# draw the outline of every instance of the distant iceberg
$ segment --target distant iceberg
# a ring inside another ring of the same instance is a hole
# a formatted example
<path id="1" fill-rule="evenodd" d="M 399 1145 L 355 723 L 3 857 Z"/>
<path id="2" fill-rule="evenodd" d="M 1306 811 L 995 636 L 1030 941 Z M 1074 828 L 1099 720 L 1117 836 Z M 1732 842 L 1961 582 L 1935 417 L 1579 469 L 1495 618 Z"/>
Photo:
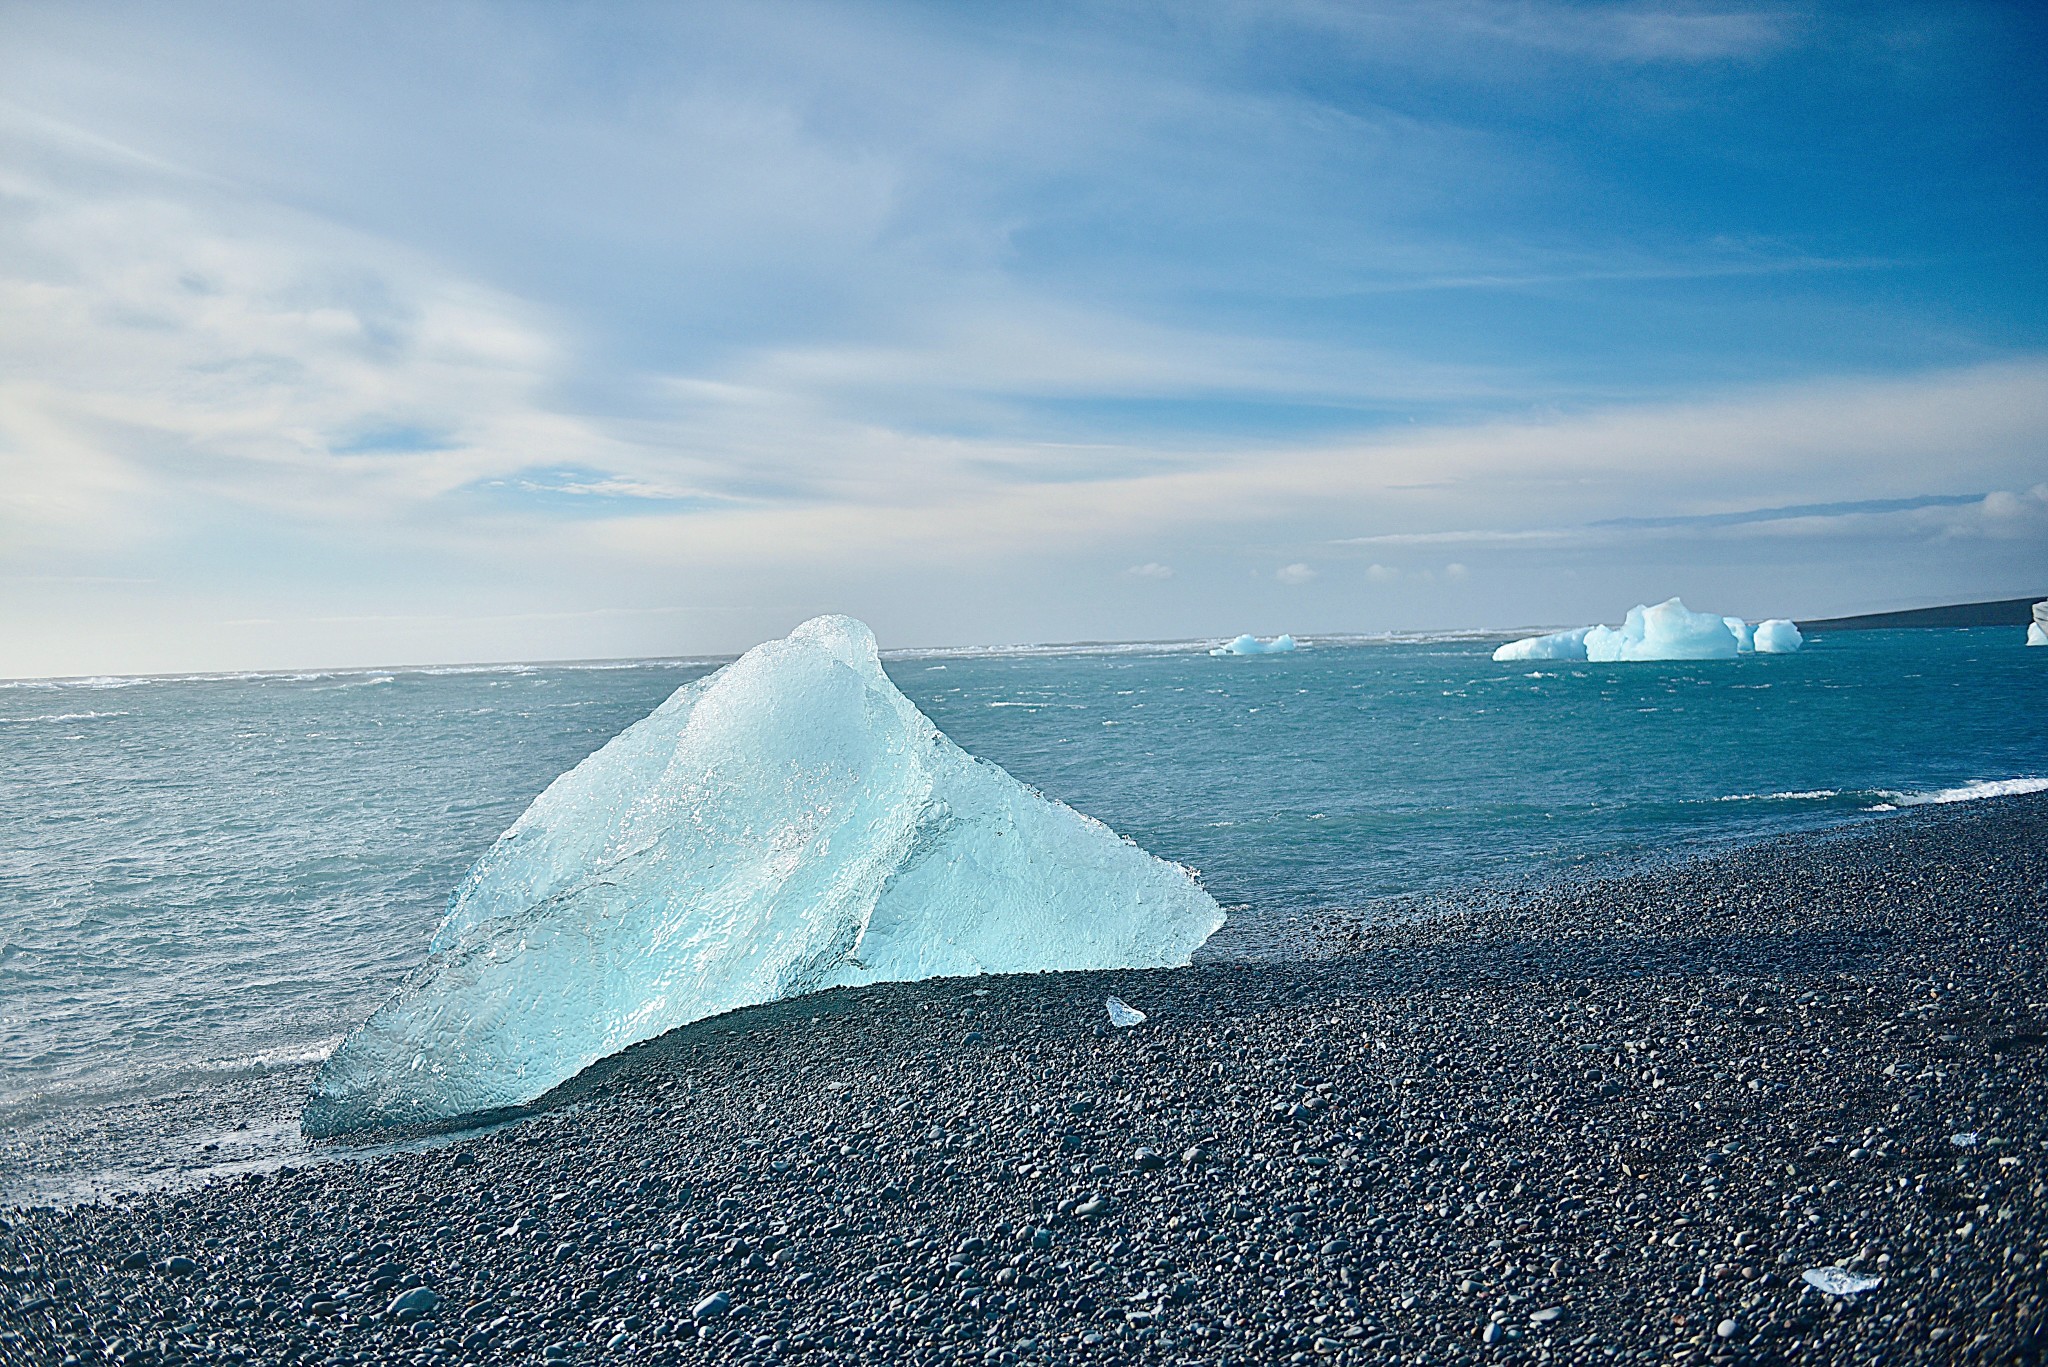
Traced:
<path id="1" fill-rule="evenodd" d="M 2031 611 L 2032 620 L 2028 627 L 2027 642 L 2028 646 L 2048 646 L 2048 599 L 2033 605 Z"/>
<path id="2" fill-rule="evenodd" d="M 978 973 L 1183 965 L 1226 918 L 1191 875 L 965 752 L 943 735 L 885 677 L 869 629 L 848 617 L 821 617 L 687 686 L 554 783 L 466 874 L 419 970 L 325 1061 L 301 1120 L 307 1135 L 446 1120 L 531 1101 L 601 1057 L 705 1016 L 829 987 Z"/>
<path id="3" fill-rule="evenodd" d="M 1503 645 L 1495 650 L 1492 657 L 1496 662 L 1587 660 L 1585 640 L 1592 627 L 1583 627 L 1570 630 L 1517 640 Z"/>
<path id="4" fill-rule="evenodd" d="M 1292 652 L 1298 648 L 1293 636 L 1286 634 L 1280 635 L 1270 641 L 1262 642 L 1252 635 L 1246 634 L 1210 650 L 1211 656 L 1262 655 Z"/>
<path id="5" fill-rule="evenodd" d="M 1699 660 L 1733 658 L 1739 653 L 1737 638 L 1720 615 L 1691 612 L 1676 596 L 1658 605 L 1632 607 L 1620 629 L 1596 626 L 1586 636 L 1587 657 L 1591 663 L 1658 660 Z"/>
<path id="6" fill-rule="evenodd" d="M 1751 629 L 1741 618 L 1691 612 L 1676 596 L 1658 605 L 1638 605 L 1629 611 L 1620 629 L 1599 625 L 1516 640 L 1496 648 L 1492 658 L 1498 662 L 1545 660 L 1581 660 L 1594 662 L 1727 659 L 1752 650 L 1764 653 L 1785 653 L 1799 649 L 1803 638 L 1790 620 L 1772 619 Z"/>
<path id="7" fill-rule="evenodd" d="M 1769 619 L 1758 624 L 1754 631 L 1754 649 L 1760 653 L 1790 653 L 1798 651 L 1803 643 L 1803 637 L 1795 623 L 1786 619 Z"/>

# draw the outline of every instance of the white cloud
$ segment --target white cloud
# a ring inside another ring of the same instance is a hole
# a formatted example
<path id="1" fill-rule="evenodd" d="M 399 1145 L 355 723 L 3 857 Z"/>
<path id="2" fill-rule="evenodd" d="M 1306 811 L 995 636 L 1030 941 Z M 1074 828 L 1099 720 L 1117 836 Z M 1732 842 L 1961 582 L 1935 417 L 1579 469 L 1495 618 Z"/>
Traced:
<path id="1" fill-rule="evenodd" d="M 1795 549 L 1882 537 L 2022 560 L 2044 541 L 2039 455 L 2048 436 L 2048 363 L 2040 359 L 1648 401 L 1604 378 L 1573 388 L 1540 358 L 1468 364 L 1389 331 L 1328 327 L 1332 301 L 1362 293 L 1842 265 L 1755 245 L 1565 243 L 1510 216 L 1478 234 L 1431 230 L 1506 187 L 1548 184 L 1560 168 L 1460 122 L 1316 101 L 1228 66 L 1230 54 L 1056 33 L 1015 44 L 906 11 L 692 7 L 636 11 L 653 40 L 629 60 L 606 48 L 605 24 L 551 27 L 544 10 L 367 8 L 275 26 L 172 10 L 16 9 L 0 25 L 0 511 L 0 576 L 35 586 L 0 603 L 9 670 L 127 667 L 133 641 L 204 652 L 213 622 L 306 623 L 259 644 L 289 660 L 447 651 L 474 656 L 743 645 L 817 606 L 895 617 L 906 635 L 1155 632 L 1102 603 L 1184 611 L 1194 635 L 1245 605 L 1208 596 L 1342 574 L 1333 561 L 1457 557 L 1492 587 L 1491 557 L 1598 560 L 1733 537 Z M 1356 61 L 1453 61 L 1515 74 L 1529 61 L 1716 62 L 1775 50 L 1799 28 L 1777 11 L 1720 5 L 1254 5 L 1238 17 L 1337 31 Z M 1972 506 L 1694 528 L 1588 528 L 1600 519 L 1921 494 L 1933 470 L 1950 490 L 2007 490 Z M 1461 574 L 1368 567 L 1445 623 L 1477 608 L 1449 595 Z M 659 621 L 640 636 L 512 634 L 512 622 Z M 454 618 L 507 629 L 378 637 L 376 625 Z M 71 598 L 40 586 L 142 583 L 161 597 Z M 1162 585 L 1143 594 L 1102 592 L 1121 571 Z M 1205 428 L 1216 408 L 1253 416 Z"/>

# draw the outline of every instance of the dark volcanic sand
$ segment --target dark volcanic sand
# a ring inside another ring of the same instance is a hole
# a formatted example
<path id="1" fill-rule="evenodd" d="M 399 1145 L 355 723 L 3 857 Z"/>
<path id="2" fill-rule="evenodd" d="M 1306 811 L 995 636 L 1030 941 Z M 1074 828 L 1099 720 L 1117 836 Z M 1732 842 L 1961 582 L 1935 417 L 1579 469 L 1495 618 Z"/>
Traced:
<path id="1" fill-rule="evenodd" d="M 1329 931 L 1352 952 L 1314 962 L 914 984 L 784 1003 L 701 1024 L 629 1052 L 564 1089 L 553 1112 L 440 1149 L 80 1208 L 8 1212 L 0 1244 L 0 1361 L 690 1362 L 1857 1361 L 2040 1361 L 2044 1348 L 2048 989 L 2042 934 L 2048 891 L 2048 797 L 1919 810 L 1835 835 L 1779 841 L 1647 876 L 1454 908 L 1422 924 Z M 1851 1300 L 1804 1287 L 1803 1270 L 1837 1263 L 1884 1280 Z M 422 1282 L 440 1298 L 424 1319 L 389 1313 L 394 1296 Z M 1153 1013 L 1142 1028 L 1106 1029 L 1108 991 Z"/>

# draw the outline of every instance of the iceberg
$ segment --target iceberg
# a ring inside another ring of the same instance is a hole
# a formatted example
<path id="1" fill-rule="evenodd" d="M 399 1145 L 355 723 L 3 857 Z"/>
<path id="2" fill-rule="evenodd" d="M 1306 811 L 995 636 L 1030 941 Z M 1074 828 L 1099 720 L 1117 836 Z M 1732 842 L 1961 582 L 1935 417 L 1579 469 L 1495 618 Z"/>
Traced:
<path id="1" fill-rule="evenodd" d="M 1790 653 L 1798 651 L 1803 643 L 1803 636 L 1792 621 L 1785 619 L 1771 619 L 1759 623 L 1754 630 L 1754 649 L 1760 653 Z"/>
<path id="2" fill-rule="evenodd" d="M 1658 605 L 1631 608 L 1621 629 L 1594 626 L 1584 638 L 1589 662 L 1730 659 L 1738 654 L 1737 638 L 1720 615 L 1690 612 L 1676 596 Z"/>
<path id="3" fill-rule="evenodd" d="M 1298 647 L 1291 635 L 1282 634 L 1270 641 L 1262 642 L 1252 635 L 1246 634 L 1210 650 L 1209 654 L 1213 656 L 1259 655 L 1293 652 Z"/>
<path id="4" fill-rule="evenodd" d="M 2029 623 L 2027 634 L 2027 646 L 2048 646 L 2048 630 L 2039 622 Z"/>
<path id="5" fill-rule="evenodd" d="M 1497 662 L 1536 661 L 1583 661 L 1587 659 L 1585 640 L 1592 628 L 1585 627 L 1511 641 L 1493 651 L 1492 659 Z"/>
<path id="6" fill-rule="evenodd" d="M 300 1122 L 312 1138 L 383 1126 L 434 1124 L 529 1102 L 602 1057 L 700 1018 L 821 989 L 949 975 L 1183 965 L 1226 918 L 1188 869 L 1156 858 L 1103 825 L 1028 787 L 948 740 L 884 675 L 870 630 L 849 617 L 821 617 L 690 684 L 553 783 L 463 877 L 421 967 L 325 1061 Z"/>
<path id="7" fill-rule="evenodd" d="M 1639 605 L 1629 611 L 1620 629 L 1599 625 L 1516 640 L 1496 648 L 1492 657 L 1496 662 L 1547 660 L 1583 660 L 1601 662 L 1725 659 L 1749 652 L 1788 653 L 1799 649 L 1803 638 L 1793 621 L 1775 618 L 1750 627 L 1743 618 L 1691 612 L 1676 596 L 1658 605 Z"/>

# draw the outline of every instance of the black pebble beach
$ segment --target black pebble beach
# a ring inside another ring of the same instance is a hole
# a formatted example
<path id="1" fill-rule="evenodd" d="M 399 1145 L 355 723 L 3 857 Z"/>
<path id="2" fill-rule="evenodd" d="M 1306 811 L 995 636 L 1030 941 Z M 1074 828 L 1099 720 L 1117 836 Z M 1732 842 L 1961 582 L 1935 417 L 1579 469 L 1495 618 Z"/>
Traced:
<path id="1" fill-rule="evenodd" d="M 535 1117 L 432 1148 L 82 1206 L 0 1213 L 0 1363 L 749 1363 L 2040 1362 L 2048 1221 L 2048 795 L 1916 810 L 1831 834 L 1783 839 L 1627 878 L 1441 904 L 1399 924 L 1323 923 L 1318 956 L 1291 963 L 1210 961 L 1188 970 L 925 982 L 793 1001 L 699 1024 L 625 1053 L 560 1090 Z M 1826 1294 L 1803 1276 L 1832 1266 L 1874 1285 L 1854 1295 Z M 1103 1002 L 1112 992 L 1150 1015 L 1140 1027 L 1112 1029 Z"/>

